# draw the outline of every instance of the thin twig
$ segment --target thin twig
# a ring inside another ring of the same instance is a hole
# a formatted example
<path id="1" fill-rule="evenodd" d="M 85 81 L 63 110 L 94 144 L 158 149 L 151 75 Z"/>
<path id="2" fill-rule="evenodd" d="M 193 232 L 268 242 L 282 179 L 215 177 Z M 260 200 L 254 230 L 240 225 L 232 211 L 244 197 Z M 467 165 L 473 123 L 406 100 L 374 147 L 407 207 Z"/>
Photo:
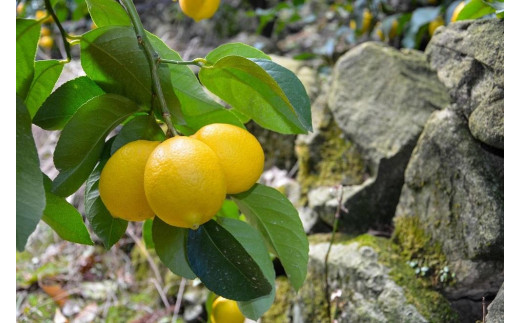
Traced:
<path id="1" fill-rule="evenodd" d="M 131 230 L 127 230 L 127 233 L 130 237 L 135 243 L 146 258 L 156 278 L 152 280 L 166 308 L 170 307 L 169 303 L 162 287 L 163 285 L 163 281 L 158 268 L 144 245 L 138 237 Z"/>
<path id="2" fill-rule="evenodd" d="M 180 284 L 179 290 L 177 294 L 177 297 L 175 305 L 174 312 L 172 319 L 172 323 L 178 322 L 177 321 L 178 315 L 179 313 L 183 295 L 186 283 L 186 279 L 183 277 Z"/>
<path id="3" fill-rule="evenodd" d="M 152 86 L 153 94 L 157 96 L 165 122 L 168 128 L 169 133 L 174 136 L 178 134 L 171 120 L 171 115 L 167 106 L 160 82 L 158 70 L 158 64 L 161 59 L 153 47 L 147 36 L 134 4 L 132 0 L 121 0 L 121 1 L 129 16 L 134 27 L 138 42 L 144 52 L 150 67 L 152 80 Z"/>
<path id="4" fill-rule="evenodd" d="M 70 45 L 67 39 L 69 36 L 65 30 L 64 29 L 59 20 L 52 7 L 50 0 L 44 0 L 45 2 L 45 7 L 48 13 L 52 16 L 55 23 L 60 31 L 61 36 L 66 53 L 67 58 L 65 62 L 63 63 L 67 63 L 71 61 L 71 56 Z"/>
<path id="5" fill-rule="evenodd" d="M 486 296 L 482 297 L 482 307 L 483 323 L 487 322 L 486 321 L 486 306 L 485 297 Z"/>
<path id="6" fill-rule="evenodd" d="M 177 65 L 195 65 L 200 67 L 205 64 L 206 64 L 206 60 L 202 58 L 197 58 L 193 60 L 189 61 L 180 61 L 167 59 L 159 58 L 158 61 L 160 63 L 165 63 Z"/>
<path id="7" fill-rule="evenodd" d="M 328 258 L 333 244 L 339 221 L 340 213 L 342 211 L 346 212 L 347 210 L 341 205 L 343 197 L 343 186 L 339 185 L 338 184 L 337 189 L 339 191 L 338 198 L 338 205 L 335 214 L 332 233 L 330 242 L 326 253 L 324 262 L 325 272 L 324 271 L 325 279 L 325 295 L 327 303 L 327 311 L 329 315 L 330 322 L 333 322 L 331 304 L 329 287 L 328 278 Z"/>

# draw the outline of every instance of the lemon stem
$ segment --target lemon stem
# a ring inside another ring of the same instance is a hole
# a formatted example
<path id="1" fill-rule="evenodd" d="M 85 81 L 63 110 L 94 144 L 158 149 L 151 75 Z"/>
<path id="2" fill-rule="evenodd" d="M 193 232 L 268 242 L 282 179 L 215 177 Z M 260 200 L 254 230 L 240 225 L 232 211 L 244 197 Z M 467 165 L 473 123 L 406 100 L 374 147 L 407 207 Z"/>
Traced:
<path id="1" fill-rule="evenodd" d="M 158 70 L 158 65 L 161 60 L 158 54 L 154 49 L 147 36 L 134 4 L 132 0 L 121 0 L 121 1 L 127 12 L 134 27 L 138 43 L 144 51 L 151 70 L 152 84 L 152 92 L 158 98 L 164 120 L 168 128 L 168 133 L 174 136 L 178 134 L 171 120 L 171 115 L 167 106 L 160 82 Z"/>
<path id="2" fill-rule="evenodd" d="M 199 58 L 189 61 L 180 61 L 165 59 L 160 58 L 159 61 L 160 63 L 164 63 L 178 65 L 194 65 L 200 67 L 205 63 L 205 60 L 201 58 Z"/>
<path id="3" fill-rule="evenodd" d="M 70 46 L 69 42 L 67 40 L 68 37 L 70 37 L 64 29 L 59 20 L 52 7 L 50 0 L 45 0 L 45 6 L 46 10 L 53 18 L 53 19 L 57 26 L 60 31 L 63 43 L 66 53 L 66 61 L 67 63 L 71 61 L 71 57 Z M 46 20 L 46 17 L 42 18 Z"/>

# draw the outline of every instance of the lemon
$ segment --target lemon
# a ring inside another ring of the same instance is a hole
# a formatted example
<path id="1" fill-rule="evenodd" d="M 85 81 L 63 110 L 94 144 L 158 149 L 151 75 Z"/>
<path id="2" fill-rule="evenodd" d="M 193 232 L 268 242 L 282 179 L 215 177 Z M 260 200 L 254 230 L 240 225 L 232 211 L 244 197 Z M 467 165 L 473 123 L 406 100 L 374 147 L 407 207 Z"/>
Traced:
<path id="1" fill-rule="evenodd" d="M 243 128 L 228 124 L 215 123 L 200 128 L 192 137 L 203 142 L 207 145 L 215 152 L 219 159 L 224 171 L 228 194 L 236 194 L 246 191 L 253 186 L 260 177 L 263 171 L 264 165 L 264 152 L 259 142 L 253 135 Z"/>
<path id="2" fill-rule="evenodd" d="M 461 1 L 455 8 L 452 15 L 451 20 L 451 22 L 455 22 L 457 20 L 458 16 L 464 7 L 465 5 L 465 1 Z"/>
<path id="3" fill-rule="evenodd" d="M 430 22 L 428 26 L 428 29 L 430 37 L 432 37 L 434 33 L 437 28 L 444 25 L 444 20 L 441 16 L 438 17 Z"/>
<path id="4" fill-rule="evenodd" d="M 372 13 L 367 9 L 365 9 L 363 13 L 362 25 L 361 30 L 361 34 L 363 34 L 368 31 L 372 21 L 373 17 Z"/>
<path id="5" fill-rule="evenodd" d="M 38 45 L 44 48 L 49 49 L 53 47 L 54 41 L 52 37 L 50 36 L 43 36 L 39 38 Z"/>
<path id="6" fill-rule="evenodd" d="M 236 301 L 230 300 L 220 296 L 215 299 L 212 305 L 212 311 L 210 317 L 211 323 L 244 323 L 245 319 L 244 315 L 240 311 Z"/>
<path id="7" fill-rule="evenodd" d="M 130 221 L 141 221 L 153 217 L 154 213 L 148 204 L 144 190 L 144 175 L 145 167 L 148 157 L 160 142 L 141 140 L 137 140 L 124 145 L 111 156 L 104 167 L 100 176 L 99 185 L 99 191 L 101 199 L 112 216 Z"/>
<path id="8" fill-rule="evenodd" d="M 42 26 L 41 31 L 41 35 L 44 36 L 49 36 L 51 35 L 51 31 L 48 27 Z"/>
<path id="9" fill-rule="evenodd" d="M 214 15 L 218 8 L 221 0 L 178 0 L 182 11 L 189 17 L 193 19 L 197 22 L 203 19 L 211 18 Z"/>
<path id="10" fill-rule="evenodd" d="M 214 151 L 204 143 L 191 137 L 177 136 L 165 141 L 158 145 L 151 154 L 146 164 L 144 174 L 144 189 L 149 205 L 159 218 L 172 226 L 195 229 L 212 218 L 219 210 L 226 196 L 226 184 L 223 171 L 218 158 Z"/>

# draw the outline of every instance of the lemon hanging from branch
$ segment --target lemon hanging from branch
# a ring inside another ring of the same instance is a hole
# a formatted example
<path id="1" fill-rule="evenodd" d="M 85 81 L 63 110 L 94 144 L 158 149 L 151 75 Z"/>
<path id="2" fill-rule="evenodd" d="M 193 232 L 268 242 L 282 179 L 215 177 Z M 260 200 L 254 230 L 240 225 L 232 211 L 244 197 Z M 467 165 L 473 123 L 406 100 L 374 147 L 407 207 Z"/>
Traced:
<path id="1" fill-rule="evenodd" d="M 221 0 L 179 0 L 180 7 L 184 14 L 185 14 L 197 22 L 201 20 L 210 18 L 214 15 L 218 8 Z"/>

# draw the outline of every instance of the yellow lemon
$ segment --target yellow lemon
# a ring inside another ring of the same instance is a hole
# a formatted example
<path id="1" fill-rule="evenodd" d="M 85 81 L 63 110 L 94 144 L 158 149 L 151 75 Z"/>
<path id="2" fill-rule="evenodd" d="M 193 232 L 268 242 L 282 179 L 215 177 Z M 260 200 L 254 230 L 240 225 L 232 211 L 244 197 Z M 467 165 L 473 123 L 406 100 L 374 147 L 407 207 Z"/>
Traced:
<path id="1" fill-rule="evenodd" d="M 183 12 L 188 16 L 193 19 L 197 22 L 203 19 L 211 18 L 214 15 L 218 8 L 221 0 L 179 0 L 179 4 Z"/>
<path id="2" fill-rule="evenodd" d="M 367 31 L 368 31 L 372 21 L 373 16 L 369 10 L 367 9 L 365 9 L 363 13 L 363 17 L 361 30 L 361 34 L 363 34 Z"/>
<path id="3" fill-rule="evenodd" d="M 41 31 L 41 35 L 44 36 L 49 36 L 51 35 L 51 31 L 48 27 L 42 26 Z"/>
<path id="4" fill-rule="evenodd" d="M 264 152 L 258 140 L 250 133 L 244 129 L 233 125 L 217 123 L 204 126 L 197 131 L 192 137 L 203 142 L 207 145 L 215 152 L 219 159 L 224 171 L 227 187 L 227 194 L 236 194 L 246 191 L 253 186 L 260 177 L 263 171 L 264 165 Z"/>
<path id="5" fill-rule="evenodd" d="M 429 23 L 428 28 L 429 34 L 431 38 L 437 28 L 444 25 L 444 21 L 442 17 L 439 16 L 434 20 Z"/>
<path id="6" fill-rule="evenodd" d="M 220 296 L 215 299 L 212 305 L 212 311 L 210 317 L 211 323 L 244 323 L 245 319 L 244 315 L 240 311 L 237 302 L 232 300 L 227 299 Z"/>
<path id="7" fill-rule="evenodd" d="M 149 205 L 158 217 L 165 222 L 173 226 L 195 229 L 211 219 L 219 210 L 226 196 L 226 184 L 223 171 L 218 158 L 214 151 L 204 143 L 191 137 L 177 136 L 165 141 L 158 145 L 151 154 L 146 164 L 144 174 L 144 189 Z"/>
<path id="8" fill-rule="evenodd" d="M 54 41 L 52 37 L 50 36 L 43 36 L 39 38 L 38 45 L 44 48 L 49 49 L 53 47 Z"/>
<path id="9" fill-rule="evenodd" d="M 145 166 L 149 156 L 160 143 L 155 141 L 138 140 L 129 143 L 123 146 L 114 153 L 107 162 L 102 171 L 99 182 L 99 191 L 101 199 L 112 216 L 130 221 L 142 221 L 153 217 L 154 213 L 148 204 L 145 194 L 144 187 L 144 178 Z"/>

